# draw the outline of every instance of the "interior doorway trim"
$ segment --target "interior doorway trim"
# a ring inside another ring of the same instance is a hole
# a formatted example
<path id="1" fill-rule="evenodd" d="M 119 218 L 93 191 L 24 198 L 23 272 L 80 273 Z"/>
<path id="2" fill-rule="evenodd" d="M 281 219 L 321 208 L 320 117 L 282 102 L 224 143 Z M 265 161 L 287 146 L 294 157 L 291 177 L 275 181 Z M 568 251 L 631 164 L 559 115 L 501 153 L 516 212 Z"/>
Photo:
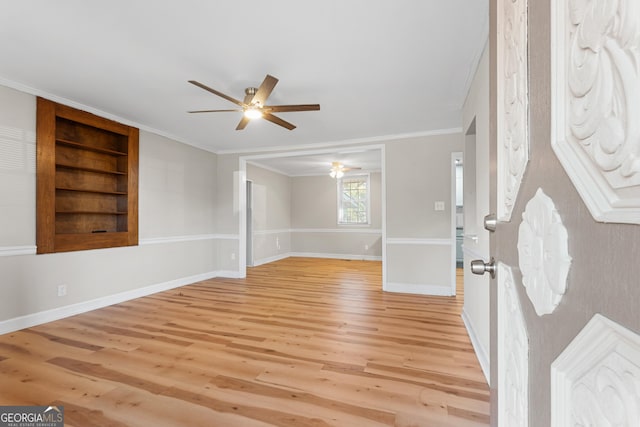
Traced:
<path id="1" fill-rule="evenodd" d="M 386 189 L 385 162 L 385 144 L 375 144 L 373 145 L 347 145 L 333 146 L 320 149 L 306 150 L 296 150 L 285 152 L 256 154 L 243 156 L 239 156 L 239 168 L 237 189 L 239 222 L 239 246 L 238 250 L 239 272 L 240 277 L 246 277 L 247 262 L 246 255 L 247 248 L 246 205 L 247 162 L 256 161 L 263 159 L 267 159 L 285 157 L 296 157 L 310 155 L 332 153 L 337 151 L 344 152 L 351 150 L 380 150 L 381 180 L 381 219 L 382 225 L 381 229 L 382 233 L 382 289 L 386 289 L 387 271 L 386 266 L 387 262 L 386 257 Z"/>
<path id="2" fill-rule="evenodd" d="M 457 287 L 456 282 L 458 237 L 457 228 L 457 201 L 458 197 L 457 176 L 457 168 L 459 164 L 463 164 L 463 152 L 451 152 L 451 204 L 451 255 L 452 259 L 451 264 L 451 281 L 452 291 L 451 295 L 456 295 Z"/>

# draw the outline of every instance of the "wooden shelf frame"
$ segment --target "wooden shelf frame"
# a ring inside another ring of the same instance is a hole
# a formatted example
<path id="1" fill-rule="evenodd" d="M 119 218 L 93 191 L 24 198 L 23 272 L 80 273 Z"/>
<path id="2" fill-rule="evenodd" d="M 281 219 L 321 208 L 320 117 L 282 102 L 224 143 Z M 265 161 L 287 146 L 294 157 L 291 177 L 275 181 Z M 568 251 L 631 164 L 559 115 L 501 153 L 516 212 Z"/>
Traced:
<path id="1" fill-rule="evenodd" d="M 37 102 L 37 193 L 36 239 L 37 237 L 37 254 L 138 245 L 138 194 L 139 130 L 129 126 L 38 97 Z"/>

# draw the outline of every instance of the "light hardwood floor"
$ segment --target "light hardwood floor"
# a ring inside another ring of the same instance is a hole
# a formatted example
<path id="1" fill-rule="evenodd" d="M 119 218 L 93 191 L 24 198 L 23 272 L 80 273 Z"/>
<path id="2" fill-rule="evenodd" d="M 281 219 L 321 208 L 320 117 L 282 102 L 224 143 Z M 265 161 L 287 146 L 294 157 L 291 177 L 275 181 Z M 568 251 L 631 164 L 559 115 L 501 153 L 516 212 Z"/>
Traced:
<path id="1" fill-rule="evenodd" d="M 489 391 L 461 319 L 462 298 L 461 271 L 458 282 L 459 295 L 454 298 L 382 293 L 380 262 L 291 258 L 249 269 L 246 280 L 213 279 L 5 335 L 0 336 L 0 405 L 64 405 L 66 426 L 432 426 L 483 426 L 489 423 Z"/>

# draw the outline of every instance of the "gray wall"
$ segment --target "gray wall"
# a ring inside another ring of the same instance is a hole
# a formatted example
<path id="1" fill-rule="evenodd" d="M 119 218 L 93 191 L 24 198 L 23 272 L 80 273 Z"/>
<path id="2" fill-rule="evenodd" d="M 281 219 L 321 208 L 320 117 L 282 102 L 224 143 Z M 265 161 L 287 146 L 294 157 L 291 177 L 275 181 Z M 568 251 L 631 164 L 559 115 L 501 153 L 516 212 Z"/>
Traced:
<path id="1" fill-rule="evenodd" d="M 386 234 L 387 276 L 386 290 L 444 295 L 452 295 L 455 291 L 455 264 L 451 254 L 455 252 L 455 240 L 452 236 L 452 208 L 455 212 L 455 202 L 452 198 L 452 152 L 463 152 L 463 136 L 459 133 L 419 137 L 388 142 L 385 146 L 386 184 Z M 435 201 L 444 201 L 444 211 L 435 210 Z"/>
<path id="2" fill-rule="evenodd" d="M 379 260 L 382 256 L 382 234 L 381 173 L 370 173 L 370 224 L 365 226 L 356 226 L 338 225 L 337 208 L 337 181 L 328 175 L 303 177 L 294 177 L 292 189 L 292 248 L 295 254 L 310 256 L 325 256 L 341 258 Z"/>
<path id="3" fill-rule="evenodd" d="M 217 155 L 216 182 L 217 197 L 216 210 L 216 225 L 217 232 L 232 237 L 229 239 L 217 241 L 217 265 L 222 271 L 235 272 L 240 275 L 239 269 L 240 261 L 243 256 L 239 249 L 239 214 L 241 203 L 239 198 L 240 186 L 245 185 L 238 168 L 238 155 Z"/>
<path id="4" fill-rule="evenodd" d="M 326 174 L 322 176 L 296 177 L 292 178 L 292 228 L 300 228 L 334 229 L 338 226 L 337 217 L 337 181 Z M 379 230 L 382 226 L 381 187 L 381 173 L 374 172 L 369 174 L 370 178 L 370 194 L 371 198 L 370 213 L 370 228 Z M 356 226 L 340 226 L 346 229 L 357 229 L 362 227 Z"/>
<path id="5" fill-rule="evenodd" d="M 252 180 L 253 186 L 253 264 L 257 265 L 284 257 L 291 252 L 291 213 L 292 191 L 292 179 L 282 174 L 265 169 L 249 163 L 246 171 L 248 180 Z"/>

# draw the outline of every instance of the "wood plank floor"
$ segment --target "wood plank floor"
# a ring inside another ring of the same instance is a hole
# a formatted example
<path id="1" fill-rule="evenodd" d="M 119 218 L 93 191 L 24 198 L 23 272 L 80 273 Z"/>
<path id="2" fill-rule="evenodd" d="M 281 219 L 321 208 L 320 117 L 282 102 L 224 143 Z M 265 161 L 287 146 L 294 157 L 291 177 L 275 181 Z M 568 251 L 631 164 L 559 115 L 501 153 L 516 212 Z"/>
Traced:
<path id="1" fill-rule="evenodd" d="M 249 269 L 246 279 L 212 279 L 39 326 L 0 336 L 0 405 L 64 405 L 66 426 L 486 426 L 489 422 L 489 391 L 460 317 L 463 302 L 460 271 L 458 283 L 460 294 L 455 298 L 382 293 L 380 262 L 292 258 Z"/>

